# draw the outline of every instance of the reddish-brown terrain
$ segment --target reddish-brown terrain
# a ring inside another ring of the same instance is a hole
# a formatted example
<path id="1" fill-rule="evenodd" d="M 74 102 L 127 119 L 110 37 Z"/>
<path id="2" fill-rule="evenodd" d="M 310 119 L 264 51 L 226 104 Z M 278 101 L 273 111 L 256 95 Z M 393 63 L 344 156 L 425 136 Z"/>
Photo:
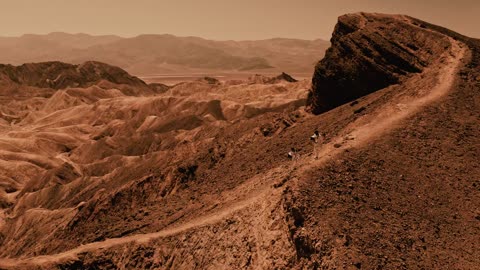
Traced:
<path id="1" fill-rule="evenodd" d="M 55 62 L 0 68 L 0 269 L 476 269 L 480 267 L 480 169 L 478 162 L 480 151 L 480 40 L 470 38 L 407 16 L 358 13 L 340 17 L 332 39 L 332 46 L 315 69 L 312 81 L 296 81 L 286 74 L 270 78 L 257 74 L 246 80 L 221 81 L 208 77 L 171 86 L 148 84 L 114 67 L 94 61 L 77 66 Z M 319 159 L 314 159 L 309 137 L 316 128 L 327 135 L 319 147 Z M 292 163 L 286 155 L 291 146 L 299 149 L 300 158 Z"/>

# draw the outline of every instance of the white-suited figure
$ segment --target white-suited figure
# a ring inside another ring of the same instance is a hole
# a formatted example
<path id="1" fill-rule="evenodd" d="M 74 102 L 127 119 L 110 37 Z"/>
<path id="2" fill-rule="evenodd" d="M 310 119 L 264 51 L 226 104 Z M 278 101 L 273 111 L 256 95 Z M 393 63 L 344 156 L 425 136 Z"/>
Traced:
<path id="1" fill-rule="evenodd" d="M 298 158 L 298 154 L 296 149 L 292 147 L 290 151 L 288 153 L 288 158 L 293 161 L 295 162 Z"/>
<path id="2" fill-rule="evenodd" d="M 313 151 L 314 159 L 318 159 L 318 153 L 317 146 L 319 141 L 323 141 L 324 135 L 320 135 L 318 131 L 319 130 L 315 130 L 313 135 L 309 137 L 313 144 Z"/>

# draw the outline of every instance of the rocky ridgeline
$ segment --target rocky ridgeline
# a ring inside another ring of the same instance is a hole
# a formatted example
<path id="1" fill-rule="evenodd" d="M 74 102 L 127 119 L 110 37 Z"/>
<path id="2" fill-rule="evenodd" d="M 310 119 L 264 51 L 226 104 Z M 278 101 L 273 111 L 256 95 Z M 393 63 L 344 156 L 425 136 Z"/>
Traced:
<path id="1" fill-rule="evenodd" d="M 80 65 L 76 65 L 53 61 L 55 62 L 32 63 L 24 64 L 19 66 L 7 65 L 0 65 L 0 83 L 5 84 L 10 84 L 25 85 L 43 88 L 63 89 L 70 87 L 87 87 L 96 84 L 101 81 L 107 81 L 116 84 L 123 84 L 142 88 L 147 86 L 144 82 L 136 77 L 129 75 L 127 72 L 120 68 L 99 62 L 92 61 L 86 62 Z"/>
<path id="2" fill-rule="evenodd" d="M 327 51 L 325 56 L 316 66 L 312 81 L 312 88 L 309 94 L 307 104 L 310 111 L 316 114 L 324 112 L 343 104 L 393 84 L 399 83 L 408 74 L 420 72 L 431 63 L 438 53 L 442 52 L 450 46 L 446 37 L 436 32 L 430 30 L 416 20 L 406 16 L 391 16 L 376 14 L 357 13 L 344 15 L 339 18 L 331 39 L 331 46 Z"/>

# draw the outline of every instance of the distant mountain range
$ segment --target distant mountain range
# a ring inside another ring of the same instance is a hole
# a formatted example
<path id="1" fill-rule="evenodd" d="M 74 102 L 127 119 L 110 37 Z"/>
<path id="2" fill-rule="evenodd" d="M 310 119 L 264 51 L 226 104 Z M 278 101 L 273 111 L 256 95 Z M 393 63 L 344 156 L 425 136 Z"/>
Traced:
<path id="1" fill-rule="evenodd" d="M 293 73 L 312 73 L 319 56 L 323 56 L 330 43 L 323 40 L 308 40 L 277 38 L 264 40 L 248 41 L 216 41 L 195 37 L 178 37 L 171 35 L 142 35 L 130 38 L 125 38 L 113 35 L 101 36 L 95 36 L 84 34 L 70 34 L 57 32 L 44 35 L 36 35 L 30 34 L 19 37 L 0 37 L 0 63 L 17 65 L 31 62 L 60 61 L 77 64 L 87 61 L 99 61 L 118 66 L 135 75 L 170 74 L 184 74 L 209 71 L 215 72 L 246 71 L 261 70 L 271 72 L 283 71 Z"/>

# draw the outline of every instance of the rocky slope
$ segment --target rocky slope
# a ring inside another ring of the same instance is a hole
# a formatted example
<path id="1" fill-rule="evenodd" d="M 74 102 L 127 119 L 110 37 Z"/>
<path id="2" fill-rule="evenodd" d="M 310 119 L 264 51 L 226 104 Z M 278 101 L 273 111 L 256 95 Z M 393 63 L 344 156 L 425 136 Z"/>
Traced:
<path id="1" fill-rule="evenodd" d="M 479 265 L 480 203 L 478 152 L 480 145 L 479 115 L 480 111 L 480 42 L 409 17 L 359 13 L 345 16 L 339 20 L 365 22 L 362 32 L 373 40 L 378 35 L 391 38 L 379 44 L 375 60 L 386 64 L 384 73 L 372 68 L 377 76 L 396 76 L 397 82 L 319 115 L 307 114 L 303 107 L 309 86 L 307 81 L 292 82 L 285 74 L 272 79 L 256 75 L 249 80 L 220 82 L 212 78 L 178 84 L 153 95 L 126 95 L 114 84 L 108 89 L 95 86 L 57 90 L 47 97 L 37 88 L 27 87 L 29 98 L 4 97 L 0 129 L 0 268 L 13 269 L 222 269 L 475 269 Z M 424 42 L 426 49 L 418 44 L 419 56 L 401 56 L 410 64 L 400 66 L 388 53 L 396 39 L 394 33 L 408 27 L 410 35 L 403 42 Z M 318 147 L 319 159 L 314 159 L 309 136 L 316 128 L 327 136 Z M 286 154 L 291 147 L 299 149 L 300 160 L 291 163 Z M 373 67 L 368 58 L 357 54 L 356 67 Z M 427 49 L 444 47 L 433 58 Z M 337 60 L 348 67 L 347 54 Z M 341 66 L 331 66 L 337 72 Z M 406 66 L 419 68 L 410 71 Z"/>
<path id="2" fill-rule="evenodd" d="M 324 58 L 317 64 L 312 80 L 312 89 L 310 93 L 308 102 L 310 110 L 316 114 L 321 113 L 390 85 L 398 83 L 410 74 L 420 72 L 434 61 L 438 55 L 450 46 L 447 38 L 438 33 L 413 24 L 409 18 L 400 16 L 385 16 L 377 14 L 360 14 L 343 15 L 339 18 L 331 39 L 332 46 L 328 49 Z"/>

